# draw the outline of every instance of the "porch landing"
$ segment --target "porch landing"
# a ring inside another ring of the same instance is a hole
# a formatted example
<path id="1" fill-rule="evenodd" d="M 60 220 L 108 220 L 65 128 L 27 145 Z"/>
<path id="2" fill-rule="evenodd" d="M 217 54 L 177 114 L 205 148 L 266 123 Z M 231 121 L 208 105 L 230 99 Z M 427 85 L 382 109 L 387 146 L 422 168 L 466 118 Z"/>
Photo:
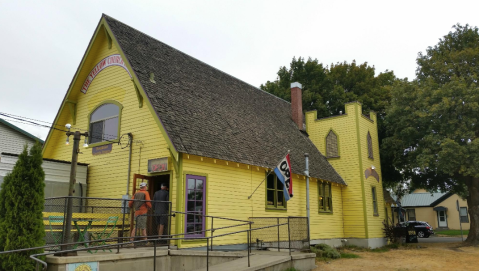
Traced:
<path id="1" fill-rule="evenodd" d="M 127 248 L 121 249 L 119 254 L 99 251 L 98 253 L 92 254 L 85 252 L 80 252 L 77 256 L 65 257 L 47 256 L 48 271 L 66 271 L 68 263 L 98 262 L 102 271 L 153 270 L 156 262 L 156 270 L 200 271 L 206 271 L 206 251 L 184 250 L 169 250 L 165 248 L 157 248 L 156 259 L 154 263 L 154 252 L 152 247 L 144 247 L 142 248 Z M 214 271 L 218 270 L 247 271 L 260 270 L 264 271 L 283 270 L 293 267 L 299 270 L 309 271 L 315 268 L 315 253 L 307 253 L 293 252 L 291 257 L 287 251 L 257 251 L 253 250 L 250 256 L 251 267 L 248 267 L 247 251 L 209 251 L 209 270 Z"/>
<path id="2" fill-rule="evenodd" d="M 226 270 L 233 271 L 256 271 L 260 270 L 262 271 L 285 270 L 292 267 L 296 268 L 298 270 L 307 271 L 315 269 L 315 253 L 306 253 L 294 252 L 290 257 L 289 252 L 261 251 L 255 251 L 250 254 L 250 267 L 248 267 L 248 258 L 246 257 L 240 258 L 235 260 L 214 265 L 209 267 L 208 271 L 222 271 Z M 207 271 L 206 267 L 194 270 L 195 271 Z"/>

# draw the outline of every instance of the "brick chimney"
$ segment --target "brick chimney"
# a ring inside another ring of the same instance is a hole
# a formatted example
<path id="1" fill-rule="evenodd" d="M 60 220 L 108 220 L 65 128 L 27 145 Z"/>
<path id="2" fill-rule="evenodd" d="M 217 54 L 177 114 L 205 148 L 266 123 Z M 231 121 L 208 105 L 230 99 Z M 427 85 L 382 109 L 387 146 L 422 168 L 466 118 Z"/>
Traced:
<path id="1" fill-rule="evenodd" d="M 291 83 L 291 102 L 292 118 L 300 130 L 303 130 L 303 121 L 302 100 L 302 85 L 297 82 L 293 82 L 295 83 Z"/>

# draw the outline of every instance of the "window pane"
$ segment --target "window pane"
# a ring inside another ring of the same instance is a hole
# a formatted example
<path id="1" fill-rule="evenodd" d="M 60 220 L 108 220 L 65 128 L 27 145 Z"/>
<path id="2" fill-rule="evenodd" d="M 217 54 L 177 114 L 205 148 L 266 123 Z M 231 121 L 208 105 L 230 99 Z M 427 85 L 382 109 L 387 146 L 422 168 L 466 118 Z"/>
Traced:
<path id="1" fill-rule="evenodd" d="M 195 211 L 202 213 L 203 209 L 203 202 L 201 201 L 196 201 L 196 206 Z"/>
<path id="2" fill-rule="evenodd" d="M 284 185 L 283 187 L 283 183 L 278 179 L 277 180 L 277 190 L 281 190 L 282 192 Z"/>
<path id="3" fill-rule="evenodd" d="M 188 189 L 194 189 L 195 187 L 195 179 L 188 179 L 187 182 Z"/>
<path id="4" fill-rule="evenodd" d="M 196 195 L 195 190 L 188 190 L 188 200 L 194 200 L 196 199 L 195 196 Z"/>
<path id="5" fill-rule="evenodd" d="M 324 199 L 321 195 L 319 198 L 319 208 L 320 210 L 324 210 Z"/>
<path id="6" fill-rule="evenodd" d="M 188 201 L 187 206 L 187 211 L 190 212 L 194 212 L 195 210 L 195 202 L 193 201 Z"/>
<path id="7" fill-rule="evenodd" d="M 280 207 L 284 206 L 284 195 L 283 191 L 277 191 L 277 205 L 278 207 L 282 206 Z"/>
<path id="8" fill-rule="evenodd" d="M 463 216 L 467 216 L 468 215 L 467 212 L 467 208 L 465 207 L 460 207 L 460 215 Z"/>
<path id="9" fill-rule="evenodd" d="M 90 118 L 90 122 L 95 122 L 95 121 L 104 119 L 119 115 L 119 108 L 117 105 L 113 104 L 105 104 L 103 105 L 102 105 L 98 108 L 92 113 Z"/>
<path id="10" fill-rule="evenodd" d="M 187 222 L 194 222 L 195 216 L 192 214 L 188 214 L 187 217 Z"/>
<path id="11" fill-rule="evenodd" d="M 195 216 L 195 222 L 198 223 L 202 223 L 203 219 L 203 217 L 199 215 Z"/>
<path id="12" fill-rule="evenodd" d="M 203 198 L 203 192 L 202 191 L 198 191 L 197 189 L 196 194 L 196 200 L 202 200 Z"/>
<path id="13" fill-rule="evenodd" d="M 203 190 L 203 180 L 197 179 L 196 182 L 196 189 Z"/>
<path id="14" fill-rule="evenodd" d="M 272 173 L 268 175 L 267 180 L 267 188 L 270 189 L 275 189 L 274 184 L 274 182 L 275 178 L 274 173 Z"/>
<path id="15" fill-rule="evenodd" d="M 187 233 L 192 233 L 194 230 L 194 224 L 187 224 Z"/>
<path id="16" fill-rule="evenodd" d="M 114 117 L 116 118 L 107 119 L 105 120 L 104 131 L 104 140 L 113 140 L 118 138 L 118 129 L 119 121 L 118 117 Z"/>
<path id="17" fill-rule="evenodd" d="M 195 224 L 195 231 L 197 231 L 197 234 L 202 234 L 199 232 L 203 230 L 202 224 Z"/>
<path id="18" fill-rule="evenodd" d="M 267 204 L 270 205 L 274 205 L 274 190 L 267 190 Z"/>
<path id="19" fill-rule="evenodd" d="M 325 197 L 329 197 L 330 193 L 330 184 L 325 184 L 324 189 L 324 195 Z"/>
<path id="20" fill-rule="evenodd" d="M 103 121 L 99 121 L 101 122 L 91 123 L 90 128 L 90 143 L 95 143 L 100 142 L 102 141 L 103 129 Z"/>

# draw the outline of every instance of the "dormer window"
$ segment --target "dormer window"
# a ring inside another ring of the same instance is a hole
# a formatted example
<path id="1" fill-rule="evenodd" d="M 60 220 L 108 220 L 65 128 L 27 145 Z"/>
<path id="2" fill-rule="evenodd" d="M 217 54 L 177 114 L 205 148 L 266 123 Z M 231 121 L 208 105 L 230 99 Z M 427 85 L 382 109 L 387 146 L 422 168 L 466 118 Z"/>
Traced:
<path id="1" fill-rule="evenodd" d="M 99 142 L 116 140 L 118 137 L 119 129 L 119 125 L 120 107 L 113 103 L 104 103 L 97 108 L 91 113 L 90 118 L 90 143 L 99 143 Z"/>

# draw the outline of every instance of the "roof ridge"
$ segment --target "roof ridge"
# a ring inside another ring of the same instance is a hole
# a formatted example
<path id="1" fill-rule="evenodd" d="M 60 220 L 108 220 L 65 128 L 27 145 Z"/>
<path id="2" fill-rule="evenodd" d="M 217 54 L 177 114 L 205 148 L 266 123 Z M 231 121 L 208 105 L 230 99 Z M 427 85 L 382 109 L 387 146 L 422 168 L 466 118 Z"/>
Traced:
<path id="1" fill-rule="evenodd" d="M 154 40 L 163 44 L 168 47 L 185 55 L 195 60 L 216 70 L 224 74 L 244 83 L 260 91 L 270 95 L 289 104 L 291 104 L 291 102 L 289 102 L 273 94 L 263 90 L 230 74 L 223 71 L 209 64 L 190 55 L 173 47 L 172 46 L 153 37 L 141 31 L 110 16 L 104 13 L 102 13 L 102 17 L 107 17 L 118 22 Z"/>
<path id="2" fill-rule="evenodd" d="M 30 133 L 11 123 L 4 119 L 0 118 L 0 123 L 2 123 L 20 133 L 34 140 L 38 140 L 41 144 L 44 144 L 44 140 L 40 139 L 40 138 L 35 136 Z"/>

